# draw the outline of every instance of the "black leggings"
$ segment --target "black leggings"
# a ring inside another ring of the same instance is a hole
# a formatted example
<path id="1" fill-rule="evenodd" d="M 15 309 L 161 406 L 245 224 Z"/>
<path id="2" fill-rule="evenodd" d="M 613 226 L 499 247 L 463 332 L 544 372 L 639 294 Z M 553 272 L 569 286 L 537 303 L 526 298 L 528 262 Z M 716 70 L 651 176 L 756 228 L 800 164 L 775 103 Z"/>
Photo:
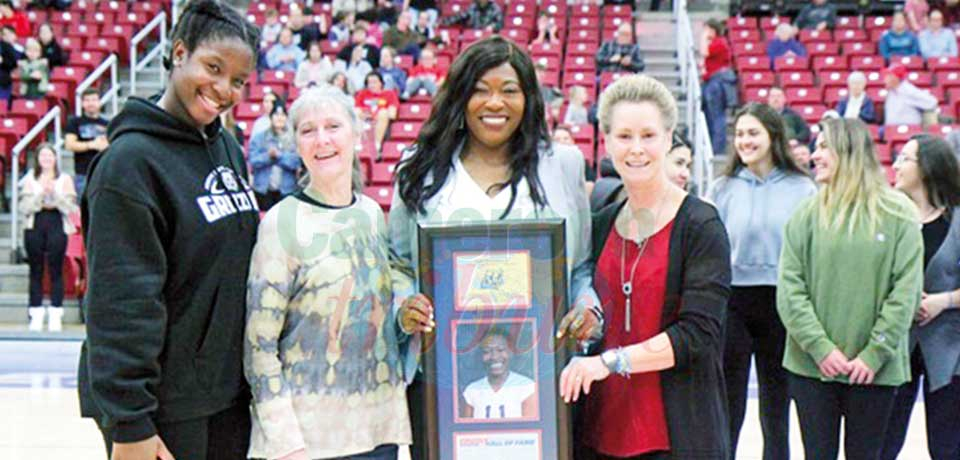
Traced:
<path id="1" fill-rule="evenodd" d="M 740 431 L 745 417 L 751 357 L 755 359 L 759 389 L 759 414 L 764 441 L 763 448 L 763 460 L 789 459 L 789 400 L 787 384 L 787 373 L 782 366 L 786 336 L 786 332 L 776 310 L 776 288 L 772 286 L 754 286 L 749 287 L 733 287 L 729 303 L 725 335 L 725 343 L 723 367 L 727 390 L 731 443 L 731 458 L 735 458 Z"/>
<path id="2" fill-rule="evenodd" d="M 43 279 L 45 263 L 49 266 L 51 283 L 51 306 L 58 307 L 63 305 L 64 290 L 63 283 L 63 265 L 67 244 L 67 237 L 63 230 L 63 216 L 58 210 L 43 210 L 35 214 L 33 228 L 24 232 L 25 248 L 27 252 L 29 265 L 29 306 L 38 307 L 42 305 L 43 297 Z"/>

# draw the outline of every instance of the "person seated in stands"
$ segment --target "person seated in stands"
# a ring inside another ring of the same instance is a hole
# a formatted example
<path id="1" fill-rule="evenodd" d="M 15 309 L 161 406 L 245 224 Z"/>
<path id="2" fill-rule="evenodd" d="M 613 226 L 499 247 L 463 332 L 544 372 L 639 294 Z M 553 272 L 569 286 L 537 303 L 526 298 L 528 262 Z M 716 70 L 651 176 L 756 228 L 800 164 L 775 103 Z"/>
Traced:
<path id="1" fill-rule="evenodd" d="M 406 87 L 407 78 L 407 73 L 402 69 L 396 65 L 396 51 L 392 48 L 388 46 L 384 46 L 381 50 L 381 56 L 378 72 L 381 76 L 384 83 L 384 88 L 388 90 L 393 90 L 399 94 L 403 93 Z"/>
<path id="2" fill-rule="evenodd" d="M 270 127 L 252 138 L 249 147 L 249 162 L 253 177 L 253 187 L 260 211 L 264 213 L 286 196 L 297 191 L 297 173 L 301 166 L 301 160 L 294 142 L 292 131 L 288 121 L 288 116 L 285 106 L 275 105 L 270 113 Z"/>
<path id="3" fill-rule="evenodd" d="M 772 65 L 775 60 L 781 56 L 792 57 L 803 57 L 807 56 L 807 51 L 804 45 L 796 39 L 797 29 L 785 22 L 781 22 L 776 28 L 774 37 L 768 42 L 766 51 Z"/>
<path id="4" fill-rule="evenodd" d="M 420 45 L 422 49 L 429 42 L 435 41 L 437 37 L 436 30 L 434 25 L 435 21 L 431 21 L 431 14 L 427 11 L 420 11 L 417 16 L 417 22 L 414 29 L 421 37 L 421 41 Z"/>
<path id="5" fill-rule="evenodd" d="M 938 57 L 958 57 L 958 45 L 956 36 L 953 30 L 943 27 L 944 23 L 944 18 L 942 13 L 937 10 L 933 10 L 929 15 L 928 28 L 920 32 L 918 38 L 921 55 L 926 59 Z"/>
<path id="6" fill-rule="evenodd" d="M 504 22 L 504 17 L 502 9 L 498 4 L 491 0 L 476 0 L 465 10 L 452 16 L 445 18 L 440 22 L 444 25 L 460 24 L 469 29 L 484 30 L 490 32 L 498 32 L 502 29 Z"/>
<path id="7" fill-rule="evenodd" d="M 952 28 L 956 25 L 960 24 L 960 0 L 931 0 L 930 4 L 931 8 L 940 11 L 944 17 L 944 23 L 946 27 Z"/>
<path id="8" fill-rule="evenodd" d="M 332 5 L 332 12 L 334 16 L 344 13 L 353 13 L 357 15 L 365 15 L 375 7 L 375 2 L 372 0 L 333 0 Z"/>
<path id="9" fill-rule="evenodd" d="M 350 39 L 351 31 L 356 26 L 356 17 L 355 13 L 342 13 L 334 17 L 334 24 L 330 30 L 329 41 L 340 43 L 346 42 Z"/>
<path id="10" fill-rule="evenodd" d="M 285 102 L 273 92 L 267 92 L 264 96 L 260 104 L 261 108 L 261 115 L 254 122 L 250 132 L 251 139 L 260 133 L 269 129 L 271 125 L 270 115 L 275 105 L 285 105 Z"/>
<path id="11" fill-rule="evenodd" d="M 284 28 L 280 34 L 278 42 L 271 47 L 267 53 L 266 59 L 268 69 L 275 70 L 295 72 L 300 64 L 304 59 L 306 54 L 303 49 L 293 43 L 293 31 L 289 28 Z"/>
<path id="12" fill-rule="evenodd" d="M 545 44 L 553 46 L 557 46 L 561 45 L 558 32 L 558 26 L 554 17 L 546 11 L 544 11 L 539 14 L 537 24 L 537 35 L 531 43 L 533 45 L 541 45 Z"/>
<path id="13" fill-rule="evenodd" d="M 645 66 L 639 45 L 634 42 L 631 23 L 625 21 L 617 28 L 614 40 L 603 43 L 596 53 L 596 62 L 598 70 L 602 72 L 642 72 Z"/>
<path id="14" fill-rule="evenodd" d="M 386 29 L 397 23 L 399 16 L 399 12 L 391 0 L 377 0 L 375 8 L 366 15 L 370 22 L 379 26 L 381 30 Z"/>
<path id="15" fill-rule="evenodd" d="M 20 95 L 25 98 L 30 99 L 39 99 L 44 97 L 49 90 L 49 84 L 50 70 L 47 62 L 42 55 L 42 49 L 39 41 L 32 37 L 27 39 L 25 50 L 26 58 L 19 61 L 18 66 L 20 73 L 21 82 Z"/>
<path id="16" fill-rule="evenodd" d="M 4 40 L 0 40 L 0 109 L 6 109 L 12 93 L 12 72 L 16 69 L 19 58 L 19 54 L 12 44 Z M 13 34 L 11 26 L 10 33 Z M 3 31 L 6 32 L 6 27 Z"/>
<path id="17" fill-rule="evenodd" d="M 926 0 L 905 0 L 903 8 L 903 12 L 908 26 L 911 31 L 917 34 L 924 30 L 928 27 L 928 18 L 930 11 L 930 6 Z"/>
<path id="18" fill-rule="evenodd" d="M 802 29 L 807 29 L 820 30 L 833 29 L 835 25 L 837 14 L 836 7 L 825 0 L 813 0 L 801 10 L 795 21 L 796 28 Z"/>
<path id="19" fill-rule="evenodd" d="M 82 116 L 68 116 L 65 130 L 64 145 L 65 149 L 73 152 L 75 173 L 74 180 L 78 195 L 82 196 L 86 183 L 88 167 L 94 156 L 108 147 L 107 128 L 109 121 L 102 115 L 99 91 L 95 88 L 87 88 L 82 92 L 81 99 Z"/>
<path id="20" fill-rule="evenodd" d="M 411 98 L 422 90 L 431 98 L 435 95 L 445 80 L 446 73 L 446 69 L 439 65 L 434 50 L 430 48 L 422 50 L 419 63 L 411 69 L 402 97 L 405 100 Z"/>
<path id="21" fill-rule="evenodd" d="M 786 96 L 784 91 L 781 87 L 774 86 L 769 89 L 767 104 L 780 114 L 784 122 L 787 129 L 787 140 L 796 140 L 801 143 L 805 144 L 809 143 L 811 135 L 809 126 L 803 118 L 796 112 L 787 106 Z"/>
<path id="22" fill-rule="evenodd" d="M 855 71 L 849 75 L 847 80 L 848 88 L 848 96 L 839 101 L 835 109 L 838 114 L 844 118 L 858 118 L 866 123 L 876 123 L 876 113 L 874 103 L 865 92 L 867 81 L 865 74 L 859 71 Z"/>
<path id="23" fill-rule="evenodd" d="M 379 65 L 380 59 L 380 48 L 367 42 L 368 32 L 367 27 L 362 24 L 357 24 L 351 32 L 351 42 L 340 50 L 336 56 L 338 60 L 342 61 L 346 64 L 352 63 L 354 55 L 354 48 L 361 48 L 360 55 L 369 65 L 372 69 L 376 69 Z M 363 86 L 365 74 L 359 77 L 360 86 Z"/>
<path id="24" fill-rule="evenodd" d="M 403 0 L 401 10 L 401 11 L 405 11 L 409 10 L 412 14 L 412 18 L 417 20 L 418 24 L 417 28 L 419 32 L 424 33 L 419 26 L 420 16 L 426 13 L 426 19 L 425 26 L 432 28 L 435 26 L 439 17 L 439 6 L 437 0 Z"/>
<path id="25" fill-rule="evenodd" d="M 376 70 L 364 58 L 364 48 L 358 46 L 353 49 L 349 62 L 338 59 L 335 64 L 336 69 L 344 72 L 350 84 L 349 88 L 364 88 L 367 75 Z"/>
<path id="26" fill-rule="evenodd" d="M 328 81 L 329 84 L 341 90 L 345 94 L 352 97 L 355 91 L 353 86 L 345 72 L 337 70 L 330 77 Z"/>
<path id="27" fill-rule="evenodd" d="M 7 44 L 13 49 L 16 58 L 15 61 L 22 60 L 25 56 L 25 52 L 24 48 L 18 40 L 14 27 L 10 25 L 4 25 L 0 30 L 0 39 Z"/>
<path id="28" fill-rule="evenodd" d="M 294 85 L 300 89 L 325 83 L 334 70 L 334 66 L 329 57 L 323 56 L 319 42 L 314 42 L 309 45 L 307 55 L 307 59 L 303 60 L 298 68 L 294 81 Z"/>
<path id="29" fill-rule="evenodd" d="M 42 55 L 46 60 L 51 69 L 55 67 L 64 65 L 66 61 L 64 53 L 61 47 L 58 43 L 54 35 L 52 27 L 49 23 L 42 23 L 38 30 L 38 39 L 42 48 Z"/>
<path id="30" fill-rule="evenodd" d="M 404 11 L 397 19 L 396 24 L 387 29 L 383 37 L 383 47 L 392 47 L 398 54 L 410 55 L 417 59 L 419 55 L 421 47 L 424 37 L 412 27 L 413 17 L 411 11 Z"/>
<path id="31" fill-rule="evenodd" d="M 0 0 L 0 26 L 12 26 L 17 37 L 24 38 L 31 36 L 31 28 L 29 20 L 24 12 L 15 10 L 13 3 L 9 0 Z"/>
<path id="32" fill-rule="evenodd" d="M 918 40 L 916 35 L 908 29 L 905 17 L 901 10 L 893 14 L 891 28 L 883 34 L 879 42 L 879 52 L 885 59 L 889 59 L 894 56 L 909 56 L 920 55 L 920 49 Z"/>
<path id="33" fill-rule="evenodd" d="M 586 183 L 586 190 L 588 197 L 593 189 L 597 176 L 595 168 L 591 167 L 590 163 L 586 157 L 593 158 L 593 152 L 583 152 L 581 148 L 576 144 L 571 130 L 571 126 L 564 124 L 560 124 L 555 127 L 551 136 L 552 141 L 559 144 L 566 145 L 577 148 L 584 157 L 584 168 Z"/>
<path id="34" fill-rule="evenodd" d="M 545 76 L 547 68 L 545 63 L 540 62 L 535 62 L 535 72 L 539 86 L 539 90 L 544 103 L 546 115 L 548 120 L 556 120 L 559 118 L 560 110 L 564 101 L 564 97 L 561 90 L 549 82 L 545 82 Z"/>
<path id="35" fill-rule="evenodd" d="M 279 11 L 275 8 L 271 8 L 266 11 L 264 24 L 261 28 L 261 38 L 268 46 L 276 43 L 283 28 L 284 28 L 279 19 Z"/>
<path id="36" fill-rule="evenodd" d="M 883 74 L 885 86 L 888 91 L 884 108 L 885 116 L 884 125 L 922 125 L 924 112 L 932 111 L 938 109 L 938 100 L 927 91 L 919 89 L 907 80 L 908 68 L 899 64 L 894 64 L 883 70 Z"/>
<path id="37" fill-rule="evenodd" d="M 391 121 L 396 119 L 399 107 L 399 100 L 395 91 L 385 89 L 380 74 L 371 71 L 366 78 L 366 87 L 355 94 L 355 104 L 362 119 L 374 122 L 374 140 L 377 153 L 381 151 L 381 147 Z"/>
<path id="38" fill-rule="evenodd" d="M 588 118 L 588 107 L 587 109 L 588 95 L 586 89 L 580 85 L 575 85 L 569 88 L 569 103 L 564 117 L 563 124 L 574 126 L 579 125 L 583 125 L 589 123 Z"/>
<path id="39" fill-rule="evenodd" d="M 287 25 L 293 31 L 294 37 L 294 43 L 298 45 L 302 50 L 307 51 L 311 43 L 320 41 L 327 38 L 328 28 L 326 21 L 325 16 L 320 16 L 319 22 L 314 22 L 311 16 L 305 15 L 298 3 L 292 3 L 290 6 Z"/>

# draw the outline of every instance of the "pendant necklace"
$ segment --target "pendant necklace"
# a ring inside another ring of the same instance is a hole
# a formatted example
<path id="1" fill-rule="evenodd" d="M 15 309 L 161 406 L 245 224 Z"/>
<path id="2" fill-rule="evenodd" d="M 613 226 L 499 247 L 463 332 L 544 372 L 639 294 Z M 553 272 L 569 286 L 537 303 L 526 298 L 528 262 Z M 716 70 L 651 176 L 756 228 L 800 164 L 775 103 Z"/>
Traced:
<path id="1" fill-rule="evenodd" d="M 631 332 L 633 279 L 640 260 L 648 244 L 649 240 L 654 234 L 653 230 L 664 206 L 662 197 L 656 214 L 651 222 L 649 234 L 641 240 L 633 240 L 628 229 L 625 236 L 622 230 L 618 229 L 621 234 L 623 241 L 621 248 L 621 254 L 620 277 L 622 292 L 625 298 L 625 332 Z M 629 279 L 625 276 L 626 260 L 626 247 L 629 241 L 636 242 L 639 249 L 630 271 Z M 625 205 L 630 215 L 626 217 L 627 223 L 634 220 L 633 216 L 633 212 L 628 203 Z M 640 230 L 638 222 L 638 238 Z"/>

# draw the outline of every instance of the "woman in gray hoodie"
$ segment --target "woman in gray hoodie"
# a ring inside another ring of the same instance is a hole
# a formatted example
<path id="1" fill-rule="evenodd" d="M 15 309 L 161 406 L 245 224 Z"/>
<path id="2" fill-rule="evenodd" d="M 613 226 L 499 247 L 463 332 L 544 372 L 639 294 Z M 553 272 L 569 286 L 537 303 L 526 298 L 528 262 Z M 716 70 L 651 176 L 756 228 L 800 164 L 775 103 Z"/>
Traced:
<path id="1" fill-rule="evenodd" d="M 783 357 L 786 332 L 776 312 L 776 285 L 783 227 L 801 200 L 816 193 L 815 184 L 790 155 L 785 125 L 781 116 L 768 105 L 752 103 L 739 110 L 735 120 L 734 154 L 730 158 L 724 173 L 713 186 L 711 196 L 727 229 L 731 247 L 732 269 L 732 291 L 727 318 L 724 366 L 730 420 L 731 452 L 735 453 L 741 426 L 744 418 L 751 356 L 755 355 L 759 385 L 760 420 L 764 438 L 764 460 L 789 458 L 789 404 L 786 376 L 781 364 Z"/>

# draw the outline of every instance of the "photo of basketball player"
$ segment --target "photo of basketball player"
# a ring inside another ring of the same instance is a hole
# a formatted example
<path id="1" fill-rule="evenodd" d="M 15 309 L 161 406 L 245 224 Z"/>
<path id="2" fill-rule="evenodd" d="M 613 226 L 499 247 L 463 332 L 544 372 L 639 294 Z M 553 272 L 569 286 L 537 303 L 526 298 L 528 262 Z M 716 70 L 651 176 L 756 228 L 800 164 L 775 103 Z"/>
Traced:
<path id="1" fill-rule="evenodd" d="M 476 352 L 461 356 L 459 373 L 461 378 L 466 377 L 478 367 L 473 364 L 478 361 L 482 364 L 484 375 L 472 381 L 466 378 L 462 380 L 471 382 L 462 390 L 459 407 L 459 417 L 469 419 L 504 419 L 537 418 L 537 391 L 536 382 L 526 375 L 531 375 L 533 360 L 516 358 L 518 335 L 506 327 L 498 325 L 490 328 L 484 332 L 481 328 L 470 328 L 479 333 L 484 333 Z M 514 371 L 522 368 L 526 371 Z"/>

